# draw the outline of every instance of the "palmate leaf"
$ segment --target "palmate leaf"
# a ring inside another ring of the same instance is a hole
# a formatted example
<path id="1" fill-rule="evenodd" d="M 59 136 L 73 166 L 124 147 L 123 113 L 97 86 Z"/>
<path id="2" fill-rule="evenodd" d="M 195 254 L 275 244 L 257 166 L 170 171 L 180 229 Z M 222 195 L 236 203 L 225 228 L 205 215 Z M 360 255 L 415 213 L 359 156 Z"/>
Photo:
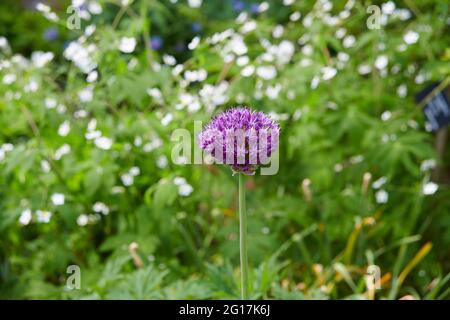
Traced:
<path id="1" fill-rule="evenodd" d="M 154 266 L 151 265 L 146 267 L 128 275 L 116 284 L 109 288 L 105 298 L 108 299 L 136 299 L 140 300 L 145 299 L 159 299 L 163 298 L 161 287 L 163 279 L 167 274 L 169 272 L 157 270 Z"/>

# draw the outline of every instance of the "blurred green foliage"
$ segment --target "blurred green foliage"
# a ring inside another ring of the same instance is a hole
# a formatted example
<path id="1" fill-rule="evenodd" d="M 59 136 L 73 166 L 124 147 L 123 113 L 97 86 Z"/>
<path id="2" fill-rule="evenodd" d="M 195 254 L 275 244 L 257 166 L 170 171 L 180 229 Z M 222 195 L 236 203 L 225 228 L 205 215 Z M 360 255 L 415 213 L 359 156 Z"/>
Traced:
<path id="1" fill-rule="evenodd" d="M 16 0 L 0 3 L 0 34 L 9 42 L 0 51 L 0 298 L 38 299 L 195 299 L 239 298 L 237 184 L 229 169 L 218 165 L 175 165 L 171 160 L 173 129 L 186 128 L 192 132 L 194 120 L 206 122 L 215 114 L 233 105 L 246 105 L 270 113 L 281 122 L 280 169 L 275 176 L 248 177 L 249 247 L 253 299 L 358 299 L 373 298 L 365 283 L 366 268 L 374 263 L 380 267 L 383 287 L 375 292 L 375 298 L 397 299 L 409 295 L 418 299 L 449 298 L 450 194 L 448 186 L 448 150 L 442 162 L 436 155 L 434 134 L 426 131 L 423 115 L 413 96 L 430 82 L 441 81 L 450 76 L 449 6 L 445 0 L 379 2 L 383 15 L 381 29 L 369 30 L 366 26 L 368 1 L 293 1 L 270 1 L 267 12 L 264 4 L 241 1 L 204 1 L 199 9 L 184 1 L 136 0 L 123 8 L 119 1 L 99 1 L 101 14 L 86 5 L 83 10 L 91 15 L 81 21 L 82 30 L 67 30 L 65 6 L 52 7 L 59 21 L 48 21 L 42 12 L 24 9 Z M 68 265 L 81 267 L 81 290 L 67 290 Z M 424 192 L 433 174 L 430 159 L 436 159 L 441 171 L 438 192 Z M 181 176 L 194 192 L 185 194 L 175 182 Z M 136 46 L 121 44 L 125 37 L 136 39 Z M 52 51 L 55 57 L 36 55 L 36 51 Z M 191 41 L 197 34 L 201 38 L 197 47 Z M 166 53 L 178 60 L 174 66 Z"/>

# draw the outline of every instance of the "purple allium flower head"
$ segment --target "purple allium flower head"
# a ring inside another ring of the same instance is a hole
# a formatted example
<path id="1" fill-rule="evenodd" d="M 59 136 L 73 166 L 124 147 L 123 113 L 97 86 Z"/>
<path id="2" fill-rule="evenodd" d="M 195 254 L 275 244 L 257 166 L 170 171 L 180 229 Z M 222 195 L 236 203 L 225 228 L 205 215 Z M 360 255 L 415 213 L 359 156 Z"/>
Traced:
<path id="1" fill-rule="evenodd" d="M 245 107 L 237 107 L 229 109 L 213 118 L 209 124 L 205 126 L 199 137 L 199 146 L 214 157 L 218 163 L 224 163 L 230 165 L 235 172 L 241 172 L 245 174 L 254 174 L 255 170 L 262 164 L 267 164 L 269 158 L 278 145 L 280 128 L 278 124 L 267 115 L 262 112 L 258 112 Z"/>

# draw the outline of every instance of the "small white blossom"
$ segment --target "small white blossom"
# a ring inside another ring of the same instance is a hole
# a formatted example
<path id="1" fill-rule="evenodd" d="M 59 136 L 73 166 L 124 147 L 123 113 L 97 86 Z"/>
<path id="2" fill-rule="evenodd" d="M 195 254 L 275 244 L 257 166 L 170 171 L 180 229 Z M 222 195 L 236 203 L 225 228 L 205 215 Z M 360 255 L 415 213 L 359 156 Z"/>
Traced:
<path id="1" fill-rule="evenodd" d="M 100 137 L 99 137 L 94 140 L 94 144 L 99 148 L 105 150 L 109 150 L 111 147 L 113 143 L 111 139 L 103 136 L 102 136 Z"/>
<path id="2" fill-rule="evenodd" d="M 376 199 L 376 202 L 380 204 L 383 204 L 388 202 L 389 195 L 388 194 L 385 190 L 381 189 L 382 190 L 377 191 L 375 195 Z"/>
<path id="3" fill-rule="evenodd" d="M 131 168 L 130 167 L 129 173 L 133 176 L 138 176 L 140 173 L 140 168 L 136 166 L 135 166 Z"/>
<path id="4" fill-rule="evenodd" d="M 41 210 L 37 210 L 36 212 L 37 220 L 40 223 L 49 223 L 51 219 L 52 215 L 52 213 L 48 211 Z"/>
<path id="5" fill-rule="evenodd" d="M 422 193 L 425 195 L 433 195 L 438 189 L 438 185 L 436 183 L 432 182 L 427 182 L 429 183 L 424 184 L 422 188 Z"/>
<path id="6" fill-rule="evenodd" d="M 93 99 L 93 88 L 91 87 L 86 87 L 78 92 L 78 96 L 81 102 L 86 102 L 84 103 L 91 102 Z"/>
<path id="7" fill-rule="evenodd" d="M 158 158 L 156 163 L 157 167 L 162 169 L 166 167 L 167 167 L 168 163 L 168 160 L 166 156 L 163 155 Z"/>
<path id="8" fill-rule="evenodd" d="M 97 202 L 93 204 L 92 210 L 97 213 L 102 213 L 104 215 L 108 215 L 110 211 L 109 207 L 105 204 L 102 202 Z"/>
<path id="9" fill-rule="evenodd" d="M 3 83 L 7 85 L 11 84 L 16 81 L 17 77 L 15 74 L 6 74 L 3 78 Z"/>
<path id="10" fill-rule="evenodd" d="M 396 7 L 395 3 L 393 1 L 389 1 L 387 2 L 382 4 L 382 12 L 385 14 L 389 15 L 393 13 Z"/>
<path id="11" fill-rule="evenodd" d="M 406 97 L 408 90 L 407 91 L 407 86 L 404 84 L 400 85 L 397 89 L 397 95 L 402 98 Z"/>
<path id="12" fill-rule="evenodd" d="M 58 134 L 63 137 L 67 136 L 70 131 L 70 125 L 69 121 L 65 120 L 59 127 L 58 130 Z"/>
<path id="13" fill-rule="evenodd" d="M 32 53 L 31 58 L 33 65 L 38 68 L 42 68 L 43 67 L 48 63 L 53 60 L 54 56 L 55 55 L 51 52 L 47 52 L 37 51 Z"/>
<path id="14" fill-rule="evenodd" d="M 358 73 L 362 75 L 365 75 L 370 73 L 372 69 L 371 70 L 371 66 L 366 64 L 363 64 L 358 67 Z"/>
<path id="15" fill-rule="evenodd" d="M 381 120 L 384 121 L 385 121 L 389 120 L 392 116 L 392 112 L 388 111 L 384 111 L 381 116 Z"/>
<path id="16" fill-rule="evenodd" d="M 381 55 L 377 57 L 375 61 L 375 66 L 378 70 L 382 70 L 386 68 L 388 64 L 388 57 L 385 55 Z"/>
<path id="17" fill-rule="evenodd" d="M 92 70 L 94 71 L 89 72 L 87 77 L 86 80 L 89 83 L 95 82 L 98 78 L 98 72 L 96 70 Z"/>
<path id="18" fill-rule="evenodd" d="M 417 42 L 419 38 L 419 34 L 416 32 L 412 31 L 408 31 L 405 35 L 404 33 L 403 40 L 404 40 L 406 44 L 411 45 L 409 44 L 413 44 Z"/>
<path id="19" fill-rule="evenodd" d="M 436 167 L 436 160 L 434 159 L 428 159 L 426 160 L 425 160 L 421 163 L 420 170 L 423 172 L 433 169 Z"/>
<path id="20" fill-rule="evenodd" d="M 260 77 L 265 80 L 270 80 L 276 77 L 277 73 L 277 72 L 274 66 L 259 66 L 256 70 L 256 74 Z"/>
<path id="21" fill-rule="evenodd" d="M 241 70 L 241 75 L 244 77 L 248 77 L 252 75 L 255 71 L 255 67 L 253 65 L 249 65 L 245 67 Z"/>
<path id="22" fill-rule="evenodd" d="M 176 65 L 176 60 L 173 56 L 166 54 L 164 54 L 162 58 L 164 63 L 167 65 L 173 66 Z"/>
<path id="23" fill-rule="evenodd" d="M 188 49 L 190 50 L 194 50 L 199 44 L 200 42 L 200 38 L 199 36 L 195 36 L 188 45 Z"/>
<path id="24" fill-rule="evenodd" d="M 66 144 L 65 144 L 56 150 L 56 151 L 54 155 L 54 159 L 56 160 L 60 160 L 62 157 L 63 156 L 70 153 L 71 149 L 70 145 Z"/>
<path id="25" fill-rule="evenodd" d="M 333 78 L 337 73 L 337 70 L 334 68 L 328 66 L 321 68 L 322 74 L 322 79 L 325 80 L 329 80 Z"/>
<path id="26" fill-rule="evenodd" d="M 192 8 L 198 8 L 202 5 L 202 1 L 204 0 L 188 0 L 188 5 Z"/>
<path id="27" fill-rule="evenodd" d="M 19 223 L 22 225 L 27 225 L 31 222 L 32 218 L 32 213 L 30 209 L 27 209 L 23 210 L 19 218 Z"/>
<path id="28" fill-rule="evenodd" d="M 131 186 L 134 182 L 134 176 L 129 173 L 124 173 L 126 174 L 122 174 L 120 178 L 124 186 Z"/>
<path id="29" fill-rule="evenodd" d="M 58 193 L 54 193 L 53 195 L 52 193 L 51 199 L 52 203 L 56 206 L 64 205 L 65 201 L 65 197 L 64 194 Z"/>
<path id="30" fill-rule="evenodd" d="M 347 35 L 343 40 L 343 45 L 346 49 L 347 48 L 353 47 L 356 41 L 356 38 L 352 35 Z"/>
<path id="31" fill-rule="evenodd" d="M 377 189 L 378 189 L 386 183 L 387 179 L 384 175 L 383 177 L 381 177 L 377 180 L 372 183 L 372 188 Z"/>
<path id="32" fill-rule="evenodd" d="M 77 217 L 77 224 L 80 226 L 85 226 L 87 225 L 89 221 L 89 217 L 85 214 L 82 214 Z"/>
<path id="33" fill-rule="evenodd" d="M 119 50 L 124 53 L 132 53 L 135 49 L 137 42 L 135 38 L 131 37 L 122 37 L 120 40 L 119 46 Z"/>

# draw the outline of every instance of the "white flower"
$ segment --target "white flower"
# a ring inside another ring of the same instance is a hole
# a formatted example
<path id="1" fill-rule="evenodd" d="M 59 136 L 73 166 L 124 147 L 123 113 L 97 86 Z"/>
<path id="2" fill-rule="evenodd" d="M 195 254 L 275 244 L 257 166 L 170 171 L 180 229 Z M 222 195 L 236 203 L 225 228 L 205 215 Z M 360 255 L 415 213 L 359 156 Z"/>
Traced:
<path id="1" fill-rule="evenodd" d="M 46 173 L 50 172 L 51 168 L 51 167 L 48 161 L 46 160 L 42 160 L 40 164 L 41 164 L 41 169 Z"/>
<path id="2" fill-rule="evenodd" d="M 311 89 L 316 89 L 318 86 L 320 82 L 320 78 L 318 76 L 314 76 L 312 80 L 310 85 Z"/>
<path id="3" fill-rule="evenodd" d="M 166 54 L 164 54 L 162 58 L 164 63 L 167 65 L 174 66 L 176 64 L 176 60 L 173 56 Z"/>
<path id="4" fill-rule="evenodd" d="M 102 9 L 101 5 L 98 2 L 94 1 L 90 1 L 88 5 L 88 9 L 92 14 L 96 15 L 101 14 L 103 10 Z"/>
<path id="5" fill-rule="evenodd" d="M 188 111 L 191 113 L 193 113 L 197 111 L 201 108 L 200 102 L 197 100 L 195 100 L 191 102 L 188 106 Z"/>
<path id="6" fill-rule="evenodd" d="M 422 193 L 425 195 L 433 195 L 438 189 L 438 185 L 436 183 L 432 182 L 427 182 L 429 183 L 424 184 L 422 188 Z"/>
<path id="7" fill-rule="evenodd" d="M 239 66 L 244 66 L 248 64 L 249 62 L 249 57 L 245 55 L 243 56 L 241 56 L 236 59 L 236 64 Z"/>
<path id="8" fill-rule="evenodd" d="M 15 74 L 6 74 L 3 78 L 3 83 L 7 85 L 11 84 L 16 81 L 17 77 Z"/>
<path id="9" fill-rule="evenodd" d="M 175 177 L 173 180 L 174 184 L 178 186 L 182 185 L 187 183 L 186 179 L 183 177 Z"/>
<path id="10" fill-rule="evenodd" d="M 406 97 L 407 93 L 408 89 L 407 91 L 407 86 L 404 84 L 400 85 L 397 89 L 397 95 L 402 98 Z"/>
<path id="11" fill-rule="evenodd" d="M 119 46 L 119 50 L 124 53 L 132 53 L 135 49 L 137 42 L 135 38 L 131 37 L 122 37 L 120 40 Z"/>
<path id="12" fill-rule="evenodd" d="M 45 103 L 45 107 L 48 109 L 52 109 L 56 107 L 57 106 L 57 102 L 56 99 L 52 98 L 46 98 L 44 102 Z"/>
<path id="13" fill-rule="evenodd" d="M 272 32 L 272 36 L 275 38 L 279 38 L 283 35 L 284 29 L 282 25 L 279 25 L 275 26 L 275 27 Z"/>
<path id="14" fill-rule="evenodd" d="M 230 47 L 232 52 L 239 56 L 247 53 L 248 49 L 244 41 L 242 36 L 238 35 L 233 35 L 233 36 L 228 45 L 228 47 Z"/>
<path id="15" fill-rule="evenodd" d="M 337 70 L 334 68 L 328 66 L 321 68 L 322 74 L 322 79 L 325 80 L 329 80 L 333 78 L 337 73 Z"/>
<path id="16" fill-rule="evenodd" d="M 278 46 L 276 52 L 277 61 L 282 64 L 287 64 L 291 59 L 294 53 L 295 49 L 294 45 L 291 41 L 283 40 Z"/>
<path id="17" fill-rule="evenodd" d="M 31 56 L 32 63 L 33 63 L 35 67 L 40 68 L 44 67 L 47 63 L 53 60 L 54 56 L 55 55 L 51 52 L 47 52 L 38 51 L 34 52 L 33 52 Z"/>
<path id="18" fill-rule="evenodd" d="M 158 158 L 156 163 L 157 167 L 162 169 L 166 167 L 167 167 L 168 163 L 168 160 L 166 156 L 163 155 Z"/>
<path id="19" fill-rule="evenodd" d="M 266 90 L 266 95 L 269 99 L 274 100 L 278 98 L 279 93 L 281 90 L 281 86 L 278 82 L 278 84 L 274 86 L 268 86 Z"/>
<path id="20" fill-rule="evenodd" d="M 78 92 L 78 96 L 81 102 L 91 102 L 93 99 L 93 88 L 91 87 L 86 87 Z"/>
<path id="21" fill-rule="evenodd" d="M 246 34 L 256 29 L 257 27 L 257 23 L 255 21 L 251 20 L 252 21 L 248 21 L 243 24 L 240 30 L 242 34 Z"/>
<path id="22" fill-rule="evenodd" d="M 244 77 L 248 77 L 252 75 L 255 71 L 255 67 L 253 65 L 249 65 L 245 67 L 241 70 L 241 75 Z"/>
<path id="23" fill-rule="evenodd" d="M 69 153 L 70 153 L 71 149 L 70 145 L 66 144 L 65 144 L 56 150 L 54 157 L 55 160 L 60 160 L 62 157 L 63 156 Z"/>
<path id="24" fill-rule="evenodd" d="M 277 72 L 274 66 L 260 66 L 256 69 L 256 73 L 257 75 L 265 80 L 269 80 L 275 78 L 277 74 Z"/>
<path id="25" fill-rule="evenodd" d="M 344 52 L 339 52 L 337 56 L 338 60 L 343 62 L 347 62 L 349 59 L 350 58 L 348 54 Z"/>
<path id="26" fill-rule="evenodd" d="M 389 120 L 392 116 L 392 112 L 388 111 L 384 111 L 381 116 L 381 120 L 384 121 L 385 121 Z"/>
<path id="27" fill-rule="evenodd" d="M 423 161 L 420 167 L 420 169 L 422 172 L 427 171 L 436 167 L 436 160 L 434 159 L 428 159 Z"/>
<path id="28" fill-rule="evenodd" d="M 92 70 L 94 71 L 89 72 L 87 77 L 86 80 L 89 83 L 95 82 L 98 78 L 98 72 L 96 70 Z"/>
<path id="29" fill-rule="evenodd" d="M 148 143 L 146 143 L 143 147 L 144 152 L 148 153 L 161 146 L 162 146 L 162 141 L 158 138 L 157 138 L 152 141 Z"/>
<path id="30" fill-rule="evenodd" d="M 129 173 L 133 176 L 138 176 L 140 173 L 140 168 L 136 166 L 135 166 L 131 168 L 130 167 Z"/>
<path id="31" fill-rule="evenodd" d="M 260 13 L 267 11 L 269 8 L 269 3 L 265 2 L 263 2 L 259 4 L 258 11 Z"/>
<path id="32" fill-rule="evenodd" d="M 121 180 L 124 186 L 131 186 L 134 182 L 134 177 L 130 173 L 126 173 L 120 176 Z"/>
<path id="33" fill-rule="evenodd" d="M 0 37 L 0 49 L 8 49 L 9 47 L 8 41 L 5 37 L 1 36 Z"/>
<path id="34" fill-rule="evenodd" d="M 375 61 L 375 66 L 378 70 L 382 70 L 386 68 L 388 64 L 388 57 L 385 55 L 381 55 L 377 57 Z"/>
<path id="35" fill-rule="evenodd" d="M 88 46 L 85 46 L 77 41 L 72 41 L 67 47 L 64 52 L 64 57 L 69 60 L 74 62 L 77 67 L 83 72 L 87 74 L 88 73 L 97 67 L 97 64 L 92 60 L 92 56 L 96 50 L 96 46 L 92 44 Z"/>
<path id="36" fill-rule="evenodd" d="M 369 74 L 371 71 L 371 66 L 366 64 L 363 64 L 358 67 L 358 72 L 359 74 L 364 75 Z"/>
<path id="37" fill-rule="evenodd" d="M 174 184 L 178 186 L 178 191 L 181 196 L 188 196 L 193 192 L 193 188 L 191 185 L 187 183 L 186 179 L 183 177 L 175 177 L 173 180 Z"/>
<path id="38" fill-rule="evenodd" d="M 41 12 L 48 13 L 51 11 L 51 8 L 47 5 L 40 2 L 39 1 L 36 5 L 35 9 Z"/>
<path id="39" fill-rule="evenodd" d="M 301 13 L 297 11 L 296 11 L 292 13 L 289 18 L 290 20 L 290 21 L 294 22 L 298 21 L 301 17 Z"/>
<path id="40" fill-rule="evenodd" d="M 65 201 L 65 197 L 64 194 L 58 193 L 54 193 L 53 195 L 52 193 L 51 199 L 52 203 L 56 206 L 64 205 Z"/>
<path id="41" fill-rule="evenodd" d="M 97 202 L 93 204 L 92 210 L 97 213 L 102 213 L 104 215 L 108 215 L 110 211 L 110 210 L 107 205 L 101 202 Z"/>
<path id="42" fill-rule="evenodd" d="M 87 225 L 89 221 L 89 217 L 85 214 L 82 214 L 77 217 L 77 224 L 80 226 L 85 226 Z"/>
<path id="43" fill-rule="evenodd" d="M 188 0 L 188 5 L 192 8 L 199 8 L 202 4 L 202 0 Z"/>
<path id="44" fill-rule="evenodd" d="M 32 79 L 31 79 L 28 84 L 24 87 L 25 92 L 36 92 L 39 88 L 39 84 L 36 80 Z"/>
<path id="45" fill-rule="evenodd" d="M 41 210 L 37 210 L 36 213 L 37 217 L 37 221 L 40 223 L 49 223 L 51 219 L 52 215 L 52 213 L 48 211 Z"/>
<path id="46" fill-rule="evenodd" d="M 170 113 L 166 114 L 161 120 L 161 124 L 164 126 L 166 126 L 173 120 L 173 116 L 172 113 Z"/>
<path id="47" fill-rule="evenodd" d="M 185 197 L 190 195 L 193 191 L 193 187 L 191 185 L 187 184 L 183 184 L 178 187 L 178 191 L 181 196 L 185 196 Z"/>
<path id="48" fill-rule="evenodd" d="M 380 204 L 387 203 L 388 201 L 389 196 L 387 192 L 385 190 L 381 189 L 382 190 L 377 191 L 375 195 L 376 199 L 376 202 Z"/>
<path id="49" fill-rule="evenodd" d="M 395 3 L 393 1 L 389 1 L 387 2 L 382 4 L 382 11 L 384 14 L 388 14 L 388 15 L 393 13 L 396 7 Z"/>
<path id="50" fill-rule="evenodd" d="M 96 139 L 101 137 L 102 135 L 101 131 L 97 130 L 93 131 L 89 131 L 85 134 L 85 138 L 88 140 L 91 140 Z"/>
<path id="51" fill-rule="evenodd" d="M 162 101 L 162 93 L 160 89 L 158 88 L 148 88 L 146 91 L 149 96 L 158 101 Z"/>
<path id="52" fill-rule="evenodd" d="M 200 42 L 200 38 L 199 36 L 195 36 L 197 37 L 194 37 L 188 45 L 188 49 L 190 50 L 194 50 L 199 44 Z"/>
<path id="53" fill-rule="evenodd" d="M 383 185 L 386 183 L 387 179 L 384 175 L 383 177 L 381 177 L 377 180 L 372 183 L 372 188 L 377 189 L 378 189 Z"/>
<path id="54" fill-rule="evenodd" d="M 58 134 L 63 137 L 67 136 L 70 131 L 70 125 L 69 121 L 65 120 L 59 127 L 58 130 Z"/>
<path id="55" fill-rule="evenodd" d="M 347 48 L 354 46 L 355 42 L 356 42 L 356 38 L 352 35 L 347 35 L 343 40 L 343 45 L 346 49 Z"/>
<path id="56" fill-rule="evenodd" d="M 340 28 L 336 30 L 335 34 L 336 38 L 341 39 L 345 36 L 347 31 L 346 30 L 345 28 Z"/>
<path id="57" fill-rule="evenodd" d="M 111 147 L 113 143 L 111 139 L 103 136 L 102 136 L 100 137 L 99 137 L 94 140 L 94 144 L 99 148 L 105 150 L 109 150 Z"/>
<path id="58" fill-rule="evenodd" d="M 417 32 L 411 31 L 409 31 L 405 34 L 404 34 L 403 38 L 406 44 L 413 44 L 417 42 L 419 38 L 419 34 Z"/>
<path id="59" fill-rule="evenodd" d="M 30 209 L 27 209 L 23 210 L 19 218 L 19 223 L 22 225 L 28 225 L 31 221 L 32 217 L 32 213 Z"/>

